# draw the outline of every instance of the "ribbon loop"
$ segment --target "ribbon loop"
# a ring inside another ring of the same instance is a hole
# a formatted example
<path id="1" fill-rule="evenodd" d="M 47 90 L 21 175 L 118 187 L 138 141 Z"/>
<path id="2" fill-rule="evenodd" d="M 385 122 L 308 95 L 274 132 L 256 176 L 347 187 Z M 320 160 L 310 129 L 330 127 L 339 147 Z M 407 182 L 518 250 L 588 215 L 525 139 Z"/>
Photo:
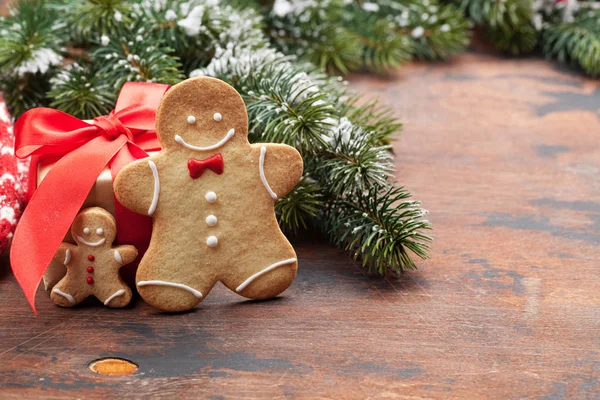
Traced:
<path id="1" fill-rule="evenodd" d="M 129 140 L 129 141 L 134 142 L 134 136 L 131 130 L 124 125 L 118 117 L 113 111 L 108 116 L 102 116 L 94 118 L 94 124 L 100 128 L 105 136 L 112 140 L 116 139 L 116 138 L 122 134 L 125 134 Z"/>

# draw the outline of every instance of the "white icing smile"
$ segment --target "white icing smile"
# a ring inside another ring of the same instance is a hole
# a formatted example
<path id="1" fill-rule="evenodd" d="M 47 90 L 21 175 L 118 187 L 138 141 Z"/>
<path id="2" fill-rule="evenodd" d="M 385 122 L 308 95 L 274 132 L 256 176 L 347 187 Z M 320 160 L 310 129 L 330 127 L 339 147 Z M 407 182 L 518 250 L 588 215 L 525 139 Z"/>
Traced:
<path id="1" fill-rule="evenodd" d="M 96 242 L 89 242 L 84 239 L 80 236 L 77 236 L 78 241 L 86 245 L 94 247 L 104 244 L 106 239 L 104 238 Z"/>
<path id="2" fill-rule="evenodd" d="M 175 135 L 174 140 L 179 144 L 191 150 L 198 151 L 208 151 L 216 149 L 224 145 L 224 144 L 234 135 L 235 131 L 232 127 L 227 133 L 220 141 L 215 144 L 209 146 L 203 147 L 193 145 L 189 144 L 179 135 Z"/>

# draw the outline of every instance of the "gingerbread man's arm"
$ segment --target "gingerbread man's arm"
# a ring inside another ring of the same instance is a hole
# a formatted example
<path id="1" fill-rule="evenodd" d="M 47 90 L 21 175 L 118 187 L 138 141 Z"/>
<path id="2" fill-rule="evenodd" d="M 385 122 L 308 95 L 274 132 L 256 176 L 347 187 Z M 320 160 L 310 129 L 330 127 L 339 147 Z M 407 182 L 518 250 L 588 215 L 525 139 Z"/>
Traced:
<path id="1" fill-rule="evenodd" d="M 274 200 L 282 197 L 291 191 L 299 181 L 302 175 L 303 167 L 302 159 L 298 151 L 293 147 L 281 144 L 264 143 L 251 146 L 259 149 L 259 171 L 261 180 L 266 189 Z"/>
<path id="2" fill-rule="evenodd" d="M 127 165 L 118 173 L 114 182 L 114 188 L 115 196 L 122 205 L 131 210 L 140 214 L 147 215 L 152 215 L 156 209 L 160 193 L 160 182 L 157 168 L 154 161 L 151 157 L 135 161 Z"/>
<path id="3" fill-rule="evenodd" d="M 118 264 L 122 266 L 126 265 L 134 261 L 138 254 L 137 250 L 134 246 L 130 245 L 123 245 L 112 248 L 114 252 L 114 257 Z"/>
<path id="4" fill-rule="evenodd" d="M 65 265 L 69 264 L 70 261 L 73 255 L 74 251 L 76 251 L 77 246 L 72 244 L 63 242 L 59 247 L 57 251 L 54 256 L 53 261 L 55 261 Z"/>

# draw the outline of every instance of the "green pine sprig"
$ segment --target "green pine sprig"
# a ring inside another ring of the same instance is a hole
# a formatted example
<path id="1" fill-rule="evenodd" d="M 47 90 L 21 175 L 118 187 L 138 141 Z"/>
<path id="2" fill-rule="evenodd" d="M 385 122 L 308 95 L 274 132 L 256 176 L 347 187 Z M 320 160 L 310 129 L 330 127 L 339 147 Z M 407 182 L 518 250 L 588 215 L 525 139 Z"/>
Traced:
<path id="1" fill-rule="evenodd" d="M 99 40 L 100 36 L 105 35 L 109 36 L 118 33 L 121 26 L 128 26 L 134 22 L 130 15 L 132 11 L 132 2 L 127 0 L 79 0 L 75 1 L 67 0 L 58 0 L 50 4 L 48 8 L 54 10 L 63 20 L 69 32 L 70 37 L 76 44 L 85 46 L 91 42 Z"/>
<path id="2" fill-rule="evenodd" d="M 325 228 L 331 240 L 350 253 L 356 259 L 361 259 L 364 267 L 381 275 L 385 275 L 391 272 L 402 273 L 409 269 L 417 269 L 410 253 L 426 259 L 432 238 L 424 232 L 431 230 L 431 223 L 421 218 L 428 213 L 421 208 L 419 201 L 409 201 L 410 195 L 403 187 L 388 186 L 384 187 L 372 186 L 368 192 L 350 199 L 339 198 L 328 204 L 324 217 Z"/>
<path id="3" fill-rule="evenodd" d="M 10 17 L 0 17 L 0 89 L 4 94 L 10 112 L 17 117 L 28 109 L 39 104 L 44 105 L 48 104 L 46 93 L 50 86 L 49 81 L 62 61 L 65 41 L 64 32 L 65 25 L 58 19 L 56 14 L 46 7 L 46 2 L 42 0 L 27 0 L 14 3 L 10 8 Z M 41 8 L 46 11 L 40 13 Z"/>
<path id="4" fill-rule="evenodd" d="M 575 17 L 574 22 L 552 24 L 547 27 L 543 33 L 542 40 L 542 49 L 544 54 L 549 58 L 555 58 L 564 63 L 576 63 L 588 74 L 593 77 L 600 77 L 600 9 L 583 7 Z"/>
<path id="5" fill-rule="evenodd" d="M 82 65 L 74 63 L 62 70 L 54 77 L 50 81 L 52 88 L 47 95 L 51 100 L 50 107 L 55 108 L 81 119 L 92 119 L 98 116 L 107 114 L 114 108 L 115 98 L 115 92 L 113 86 L 109 85 L 106 81 L 93 70 L 90 65 Z"/>
<path id="6" fill-rule="evenodd" d="M 535 49 L 538 41 L 538 33 L 533 25 L 532 0 L 509 0 L 499 1 L 477 0 L 453 0 L 457 5 L 462 8 L 475 24 L 483 26 L 485 29 L 486 35 L 496 48 L 502 51 L 509 52 L 515 55 L 530 53 Z"/>
<path id="7" fill-rule="evenodd" d="M 141 27 L 132 31 L 122 28 L 119 34 L 111 37 L 105 36 L 99 40 L 104 40 L 91 55 L 93 63 L 97 66 L 99 75 L 118 91 L 126 81 L 158 82 L 168 84 L 175 84 L 182 80 L 184 76 L 181 70 L 181 65 L 178 58 L 172 54 L 173 50 L 162 45 L 159 40 L 149 36 L 145 28 Z"/>

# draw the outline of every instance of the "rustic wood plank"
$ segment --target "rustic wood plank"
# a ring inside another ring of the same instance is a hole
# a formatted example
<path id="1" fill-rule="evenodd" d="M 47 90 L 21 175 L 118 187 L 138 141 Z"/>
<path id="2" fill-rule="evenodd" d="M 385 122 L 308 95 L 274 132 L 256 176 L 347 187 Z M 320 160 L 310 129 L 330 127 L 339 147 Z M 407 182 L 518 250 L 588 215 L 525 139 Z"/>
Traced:
<path id="1" fill-rule="evenodd" d="M 0 385 L 3 398 L 136 396 L 231 398 L 386 398 L 600 398 L 600 281 L 598 270 L 600 251 L 600 86 L 596 82 L 537 59 L 501 59 L 489 54 L 467 53 L 446 64 L 413 64 L 385 79 L 365 75 L 352 77 L 353 87 L 390 105 L 405 124 L 405 131 L 395 145 L 399 181 L 408 186 L 431 212 L 436 238 L 430 261 L 420 262 L 420 271 L 386 279 L 371 276 L 320 237 L 295 239 L 301 266 L 296 283 L 280 298 L 265 302 L 247 302 L 220 286 L 193 312 L 172 315 L 160 314 L 139 300 L 125 310 L 106 309 L 93 302 L 76 309 L 56 308 L 43 292 L 38 294 L 39 317 L 32 315 L 4 259 L 0 266 L 0 290 L 4 306 L 0 311 Z M 135 362 L 140 370 L 129 376 L 101 376 L 90 371 L 88 363 L 102 357 L 121 357 Z"/>

